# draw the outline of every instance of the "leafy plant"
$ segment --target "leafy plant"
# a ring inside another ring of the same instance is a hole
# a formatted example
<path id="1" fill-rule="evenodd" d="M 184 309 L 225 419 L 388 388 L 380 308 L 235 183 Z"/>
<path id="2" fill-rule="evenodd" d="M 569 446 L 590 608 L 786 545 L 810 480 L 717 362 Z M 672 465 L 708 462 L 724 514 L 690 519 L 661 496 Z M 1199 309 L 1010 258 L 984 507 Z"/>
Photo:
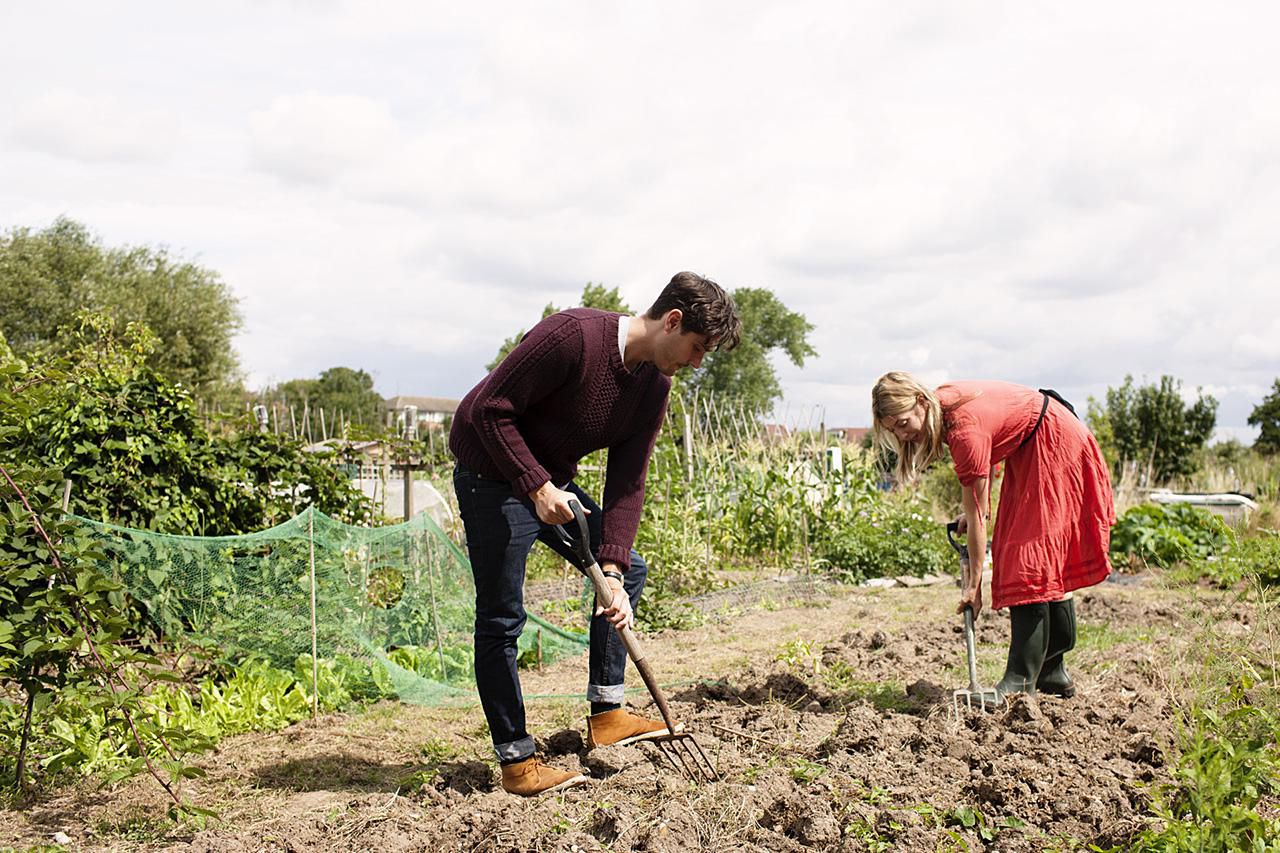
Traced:
<path id="1" fill-rule="evenodd" d="M 854 582 L 867 578 L 905 575 L 920 576 L 949 572 L 955 567 L 956 561 L 947 544 L 940 525 L 933 521 L 921 503 L 877 498 L 865 502 L 844 525 L 819 541 L 816 547 L 818 556 L 829 564 L 831 572 L 842 580 Z"/>
<path id="2" fill-rule="evenodd" d="M 1168 567 L 1179 561 L 1206 558 L 1225 549 L 1234 539 L 1231 529 L 1218 517 L 1204 509 L 1183 503 L 1167 504 L 1143 504 L 1129 509 L 1118 520 L 1112 531 L 1111 552 L 1137 563 Z"/>
<path id="3" fill-rule="evenodd" d="M 144 713 L 142 671 L 158 661 L 121 642 L 129 629 L 121 586 L 101 575 L 93 565 L 94 546 L 86 535 L 57 513 L 57 491 L 48 472 L 19 466 L 0 463 L 0 492 L 7 498 L 0 502 L 0 684 L 16 688 L 25 698 L 17 734 L 9 737 L 15 744 L 11 773 L 14 785 L 23 790 L 42 774 L 54 775 L 66 766 L 102 766 L 124 762 L 115 773 L 121 777 L 147 768 L 172 796 L 176 808 L 184 808 L 175 783 L 199 772 L 183 764 L 179 756 L 209 745 L 190 730 L 157 724 Z M 0 390 L 12 406 L 25 408 L 31 400 Z M 100 729 L 92 734 L 71 721 L 90 718 Z M 40 741 L 50 749 L 32 762 L 31 745 Z"/>
<path id="4" fill-rule="evenodd" d="M 959 827 L 976 832 L 980 839 L 986 843 L 994 842 L 1002 830 L 1021 828 L 1025 824 L 1020 818 L 1010 817 L 992 819 L 984 815 L 977 807 L 961 806 L 951 811 L 945 821 L 946 825 Z"/>

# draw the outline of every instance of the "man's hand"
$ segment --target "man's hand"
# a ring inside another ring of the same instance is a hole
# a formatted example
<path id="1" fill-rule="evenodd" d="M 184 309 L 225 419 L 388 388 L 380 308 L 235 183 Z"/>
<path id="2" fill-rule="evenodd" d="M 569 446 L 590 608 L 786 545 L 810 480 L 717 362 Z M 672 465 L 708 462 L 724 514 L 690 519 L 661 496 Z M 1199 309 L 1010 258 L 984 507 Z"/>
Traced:
<path id="1" fill-rule="evenodd" d="M 604 615 L 616 629 L 620 630 L 625 627 L 634 629 L 635 621 L 630 602 L 621 582 L 617 579 L 612 577 L 606 577 L 605 581 L 612 593 L 612 602 L 607 608 L 597 604 L 594 615 Z"/>
<path id="2" fill-rule="evenodd" d="M 569 500 L 578 500 L 577 495 L 557 488 L 549 480 L 527 495 L 534 502 L 536 513 L 541 521 L 548 524 L 566 524 L 574 519 L 574 514 L 568 504 Z M 583 514 L 590 514 L 590 510 L 583 506 Z"/>

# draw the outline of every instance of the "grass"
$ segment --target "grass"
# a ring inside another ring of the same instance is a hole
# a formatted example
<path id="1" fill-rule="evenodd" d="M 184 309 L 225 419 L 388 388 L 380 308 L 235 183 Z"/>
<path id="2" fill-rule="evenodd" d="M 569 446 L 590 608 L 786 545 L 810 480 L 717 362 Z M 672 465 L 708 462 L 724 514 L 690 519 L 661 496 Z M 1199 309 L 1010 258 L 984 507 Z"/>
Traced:
<path id="1" fill-rule="evenodd" d="M 1121 629 L 1113 628 L 1110 623 L 1089 622 L 1081 620 L 1077 625 L 1076 654 L 1101 654 L 1119 645 L 1126 643 L 1148 644 L 1157 638 L 1159 632 L 1146 628 L 1138 627 Z"/>
<path id="2" fill-rule="evenodd" d="M 113 837 L 124 841 L 143 842 L 157 841 L 163 839 L 172 827 L 172 823 L 162 816 L 155 816 L 140 807 L 130 807 L 121 816 L 105 817 L 97 822 L 94 830 L 99 837 Z"/>

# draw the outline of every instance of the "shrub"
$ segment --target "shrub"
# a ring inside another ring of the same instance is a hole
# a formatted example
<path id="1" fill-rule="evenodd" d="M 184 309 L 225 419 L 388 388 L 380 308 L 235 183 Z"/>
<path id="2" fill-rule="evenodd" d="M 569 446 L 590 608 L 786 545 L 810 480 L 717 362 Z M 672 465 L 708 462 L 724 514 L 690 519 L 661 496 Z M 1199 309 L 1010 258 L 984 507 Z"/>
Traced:
<path id="1" fill-rule="evenodd" d="M 1112 532 L 1111 553 L 1135 563 L 1166 567 L 1180 561 L 1206 558 L 1223 550 L 1235 539 L 1231 530 L 1220 518 L 1201 508 L 1180 503 L 1167 505 L 1146 504 L 1133 507 L 1120 517 Z"/>
<path id="2" fill-rule="evenodd" d="M 906 575 L 919 576 L 948 572 L 958 563 L 946 542 L 943 528 L 929 517 L 923 503 L 917 502 L 869 501 L 834 533 L 815 544 L 816 552 L 836 577 L 849 583 L 868 578 Z"/>

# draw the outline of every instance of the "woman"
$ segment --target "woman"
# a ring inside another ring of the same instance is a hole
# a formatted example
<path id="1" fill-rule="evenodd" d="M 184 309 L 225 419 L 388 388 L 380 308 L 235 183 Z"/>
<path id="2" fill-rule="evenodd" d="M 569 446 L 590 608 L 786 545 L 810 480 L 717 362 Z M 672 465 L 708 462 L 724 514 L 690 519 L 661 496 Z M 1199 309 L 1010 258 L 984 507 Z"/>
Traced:
<path id="1" fill-rule="evenodd" d="M 982 607 L 982 579 L 994 465 L 1004 463 L 998 515 L 992 540 L 992 608 L 1010 610 L 1012 637 L 1005 674 L 997 686 L 1001 696 L 1015 692 L 1075 695 L 1062 658 L 1075 645 L 1076 623 L 1070 591 L 1102 582 L 1111 571 L 1108 555 L 1110 533 L 1115 517 L 1109 474 L 1096 440 L 1060 396 L 1009 383 L 990 381 L 951 382 L 931 391 L 905 372 L 890 372 L 881 377 L 872 391 L 874 439 L 883 454 L 896 453 L 898 482 L 911 483 L 949 447 L 962 488 L 964 512 L 959 529 L 967 534 L 971 568 L 958 610 L 971 607 L 976 618 Z"/>

